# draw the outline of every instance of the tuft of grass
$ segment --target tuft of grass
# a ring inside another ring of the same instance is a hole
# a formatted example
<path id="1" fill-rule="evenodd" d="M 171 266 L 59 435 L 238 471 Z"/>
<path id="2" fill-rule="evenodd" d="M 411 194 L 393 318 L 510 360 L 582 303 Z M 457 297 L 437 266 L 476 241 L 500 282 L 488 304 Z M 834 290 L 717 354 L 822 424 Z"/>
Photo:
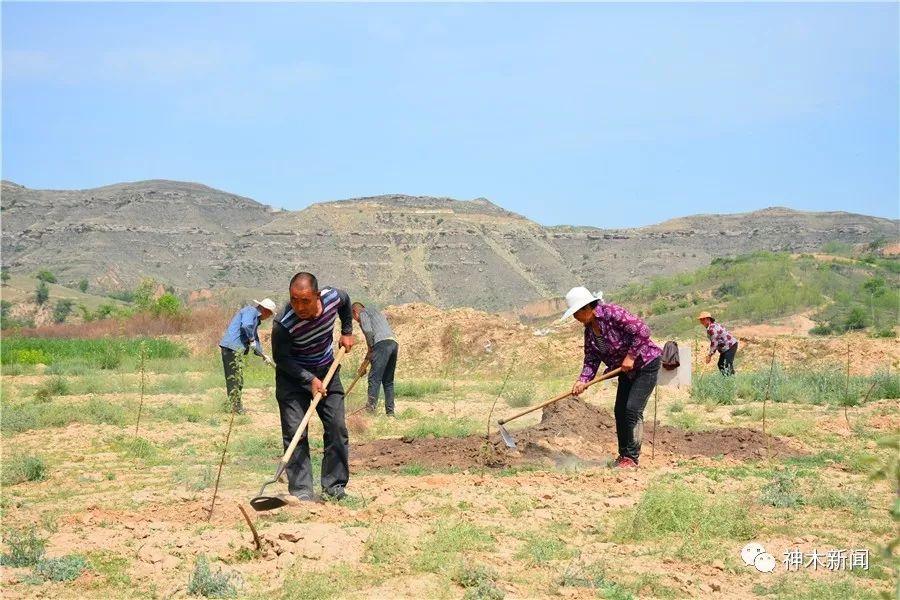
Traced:
<path id="1" fill-rule="evenodd" d="M 420 546 L 424 549 L 415 561 L 415 565 L 419 570 L 438 573 L 449 564 L 461 553 L 493 550 L 496 542 L 492 534 L 487 530 L 473 524 L 461 521 L 438 521 Z"/>
<path id="2" fill-rule="evenodd" d="M 506 386 L 501 395 L 510 407 L 521 407 L 528 406 L 533 400 L 535 396 L 535 386 L 533 382 L 529 381 L 521 381 L 517 382 L 511 382 Z"/>
<path id="3" fill-rule="evenodd" d="M 199 491 L 207 489 L 212 486 L 215 478 L 215 474 L 211 465 L 199 465 L 194 468 L 182 464 L 173 474 L 172 478 L 174 483 L 182 486 L 186 489 L 192 491 Z"/>
<path id="4" fill-rule="evenodd" d="M 367 538 L 364 548 L 363 561 L 369 564 L 376 565 L 388 565 L 393 564 L 404 554 L 407 543 L 401 536 L 378 528 Z"/>
<path id="5" fill-rule="evenodd" d="M 532 566 L 544 564 L 550 561 L 569 559 L 576 555 L 576 551 L 568 546 L 565 542 L 555 537 L 545 536 L 537 534 L 531 534 L 526 537 L 525 542 L 515 555 L 515 558 L 522 560 Z"/>
<path id="6" fill-rule="evenodd" d="M 395 382 L 395 395 L 407 398 L 419 398 L 440 393 L 450 388 L 444 381 L 435 379 L 410 379 L 408 380 L 399 380 Z"/>
<path id="7" fill-rule="evenodd" d="M 595 590 L 599 597 L 614 600 L 634 600 L 634 596 L 629 591 L 607 577 L 605 570 L 599 563 L 587 564 L 570 564 L 557 580 L 557 585 L 563 587 L 570 587 L 589 588 Z"/>
<path id="8" fill-rule="evenodd" d="M 668 540 L 681 544 L 675 555 L 688 560 L 702 560 L 707 552 L 721 546 L 721 540 L 746 540 L 751 538 L 756 530 L 741 499 L 736 497 L 703 493 L 692 489 L 682 483 L 661 480 L 652 483 L 644 493 L 636 507 L 623 511 L 614 528 L 614 539 L 626 542 L 642 542 L 646 540 Z"/>
<path id="9" fill-rule="evenodd" d="M 147 439 L 138 437 L 128 437 L 121 435 L 115 437 L 109 442 L 112 449 L 120 453 L 127 458 L 144 460 L 145 461 L 154 461 L 160 458 L 161 450 Z"/>
<path id="10" fill-rule="evenodd" d="M 495 571 L 483 565 L 471 565 L 464 563 L 460 563 L 452 575 L 452 580 L 466 590 L 463 596 L 464 600 L 502 600 L 505 596 L 505 592 L 496 585 L 497 575 Z"/>
<path id="11" fill-rule="evenodd" d="M 24 529 L 15 529 L 11 528 L 4 531 L 4 541 L 8 550 L 0 557 L 0 564 L 13 567 L 25 567 L 35 565 L 43 558 L 47 540 L 39 535 L 35 527 L 31 526 Z"/>
<path id="12" fill-rule="evenodd" d="M 66 379 L 59 374 L 48 379 L 37 388 L 34 394 L 35 401 L 40 402 L 48 402 L 58 396 L 65 395 L 70 392 L 70 388 Z"/>
<path id="13" fill-rule="evenodd" d="M 226 573 L 220 570 L 212 570 L 205 555 L 199 555 L 195 561 L 194 569 L 188 580 L 188 594 L 194 596 L 202 596 L 210 598 L 231 598 L 237 596 L 237 589 L 240 583 L 239 575 L 232 573 Z"/>
<path id="14" fill-rule="evenodd" d="M 783 470 L 776 473 L 772 479 L 763 486 L 760 498 L 760 502 L 765 505 L 772 506 L 776 508 L 792 508 L 804 505 L 804 501 L 796 486 L 796 472 L 789 470 Z"/>
<path id="15" fill-rule="evenodd" d="M 34 568 L 34 574 L 45 580 L 58 582 L 71 581 L 79 577 L 88 567 L 88 562 L 83 556 L 77 555 L 67 555 L 56 558 L 45 558 L 38 561 Z"/>
<path id="16" fill-rule="evenodd" d="M 808 434 L 814 426 L 814 422 L 807 418 L 796 417 L 792 418 L 786 418 L 775 420 L 770 429 L 770 433 L 777 436 L 796 437 L 802 437 Z"/>
<path id="17" fill-rule="evenodd" d="M 857 513 L 862 513 L 866 511 L 868 507 L 868 503 L 864 495 L 858 493 L 847 491 L 841 491 L 828 488 L 818 488 L 816 492 L 812 494 L 809 500 L 809 504 L 823 509 L 847 509 Z"/>
<path id="18" fill-rule="evenodd" d="M 365 576 L 356 569 L 352 569 L 346 564 L 339 564 L 331 567 L 325 572 L 307 572 L 296 570 L 292 570 L 285 579 L 279 597 L 284 600 L 326 600 L 345 597 L 347 593 L 360 585 Z"/>
<path id="19" fill-rule="evenodd" d="M 478 430 L 479 425 L 470 419 L 466 418 L 454 418 L 444 415 L 438 415 L 420 420 L 405 430 L 404 435 L 411 438 L 459 438 L 471 435 Z"/>
<path id="20" fill-rule="evenodd" d="M 683 412 L 684 408 L 684 404 L 681 402 L 676 400 L 672 404 L 668 406 L 667 411 L 670 415 Z"/>
<path id="21" fill-rule="evenodd" d="M 91 570 L 105 579 L 105 584 L 112 587 L 121 588 L 128 587 L 131 583 L 131 579 L 128 574 L 129 564 L 129 560 L 125 557 L 110 551 L 98 551 L 89 553 L 88 556 Z"/>
<path id="22" fill-rule="evenodd" d="M 40 456 L 24 455 L 15 455 L 2 462 L 2 483 L 4 486 L 13 485 L 27 481 L 44 481 L 47 477 L 47 467 L 44 461 Z"/>
<path id="23" fill-rule="evenodd" d="M 692 431 L 700 429 L 700 418 L 696 413 L 690 412 L 682 412 L 674 414 L 670 418 L 670 422 L 674 425 L 688 431 Z"/>
<path id="24" fill-rule="evenodd" d="M 755 595 L 766 597 L 771 596 L 793 600 L 845 600 L 851 598 L 855 600 L 875 600 L 879 598 L 878 594 L 867 589 L 857 586 L 853 580 L 846 578 L 836 581 L 828 581 L 814 580 L 810 578 L 792 578 L 783 578 L 769 587 L 758 583 L 752 590 Z"/>

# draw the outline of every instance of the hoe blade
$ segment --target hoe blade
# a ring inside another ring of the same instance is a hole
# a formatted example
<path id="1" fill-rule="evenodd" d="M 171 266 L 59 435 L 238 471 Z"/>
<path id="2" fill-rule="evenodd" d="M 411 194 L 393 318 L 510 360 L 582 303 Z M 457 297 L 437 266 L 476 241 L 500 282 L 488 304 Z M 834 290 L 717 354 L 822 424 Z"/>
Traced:
<path id="1" fill-rule="evenodd" d="M 498 422 L 498 426 L 501 437 L 507 447 L 511 449 L 516 449 L 516 444 L 515 440 L 512 436 L 507 430 L 504 425 Z"/>
<path id="2" fill-rule="evenodd" d="M 258 496 L 250 500 L 250 504 L 254 510 L 259 511 L 257 512 L 272 510 L 287 505 L 288 503 L 283 496 Z"/>

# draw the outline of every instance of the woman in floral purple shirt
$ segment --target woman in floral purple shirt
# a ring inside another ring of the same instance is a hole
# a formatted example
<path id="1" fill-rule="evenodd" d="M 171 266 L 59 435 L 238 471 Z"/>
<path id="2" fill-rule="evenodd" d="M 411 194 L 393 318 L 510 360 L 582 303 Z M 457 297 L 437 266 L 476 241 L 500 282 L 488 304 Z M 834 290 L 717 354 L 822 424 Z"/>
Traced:
<path id="1" fill-rule="evenodd" d="M 734 360 L 738 347 L 738 340 L 720 324 L 715 322 L 714 318 L 708 311 L 703 311 L 698 315 L 698 319 L 705 329 L 710 342 L 709 349 L 705 360 L 708 365 L 712 356 L 718 351 L 720 355 L 718 362 L 718 367 L 721 373 L 726 376 L 734 375 Z"/>
<path id="2" fill-rule="evenodd" d="M 640 319 L 618 305 L 601 302 L 603 297 L 596 297 L 583 287 L 575 287 L 565 296 L 569 307 L 563 318 L 573 317 L 584 325 L 584 360 L 582 372 L 572 389 L 572 394 L 578 396 L 583 392 L 588 382 L 595 377 L 602 361 L 606 366 L 605 373 L 621 366 L 623 372 L 618 378 L 618 386 L 614 411 L 616 422 L 619 456 L 615 463 L 616 468 L 636 468 L 640 457 L 643 417 L 643 412 L 648 399 L 656 385 L 662 351 L 651 339 L 649 327 Z"/>

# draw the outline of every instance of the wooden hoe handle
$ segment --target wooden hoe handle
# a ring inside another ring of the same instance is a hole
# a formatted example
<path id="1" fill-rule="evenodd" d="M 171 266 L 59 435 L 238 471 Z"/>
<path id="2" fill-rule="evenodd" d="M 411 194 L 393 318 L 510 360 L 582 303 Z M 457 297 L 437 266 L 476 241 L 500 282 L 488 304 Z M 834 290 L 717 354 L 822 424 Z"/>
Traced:
<path id="1" fill-rule="evenodd" d="M 502 425 L 510 421 L 566 398 L 573 394 L 569 391 L 559 395 L 537 405 L 526 409 L 504 420 L 498 420 L 498 424 Z M 607 373 L 595 378 L 586 384 L 585 389 L 597 383 L 611 378 L 621 373 L 622 369 L 619 367 Z"/>

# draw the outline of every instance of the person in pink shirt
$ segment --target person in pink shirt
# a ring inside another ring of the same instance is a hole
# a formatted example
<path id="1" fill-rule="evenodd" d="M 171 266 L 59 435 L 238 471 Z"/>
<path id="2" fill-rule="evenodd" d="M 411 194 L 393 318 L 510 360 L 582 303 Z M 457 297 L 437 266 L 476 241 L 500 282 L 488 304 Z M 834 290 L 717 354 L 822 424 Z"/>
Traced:
<path id="1" fill-rule="evenodd" d="M 584 287 L 575 287 L 566 296 L 568 308 L 562 318 L 573 317 L 584 325 L 584 360 L 582 372 L 572 388 L 572 394 L 577 397 L 584 391 L 587 383 L 595 377 L 602 361 L 606 366 L 605 372 L 621 367 L 623 372 L 619 377 L 614 411 L 616 423 L 619 456 L 613 465 L 618 468 L 636 468 L 639 462 L 643 424 L 643 414 L 647 401 L 656 385 L 662 349 L 651 340 L 649 327 L 639 318 L 616 304 L 602 302 L 602 294 L 595 296 Z"/>
<path id="2" fill-rule="evenodd" d="M 703 311 L 698 315 L 698 319 L 706 330 L 707 335 L 710 341 L 710 345 L 705 360 L 707 364 L 711 361 L 712 356 L 718 351 L 720 355 L 718 362 L 718 367 L 721 373 L 726 376 L 734 375 L 735 371 L 734 366 L 734 360 L 738 347 L 738 340 L 720 324 L 715 322 L 714 318 L 708 311 Z"/>

